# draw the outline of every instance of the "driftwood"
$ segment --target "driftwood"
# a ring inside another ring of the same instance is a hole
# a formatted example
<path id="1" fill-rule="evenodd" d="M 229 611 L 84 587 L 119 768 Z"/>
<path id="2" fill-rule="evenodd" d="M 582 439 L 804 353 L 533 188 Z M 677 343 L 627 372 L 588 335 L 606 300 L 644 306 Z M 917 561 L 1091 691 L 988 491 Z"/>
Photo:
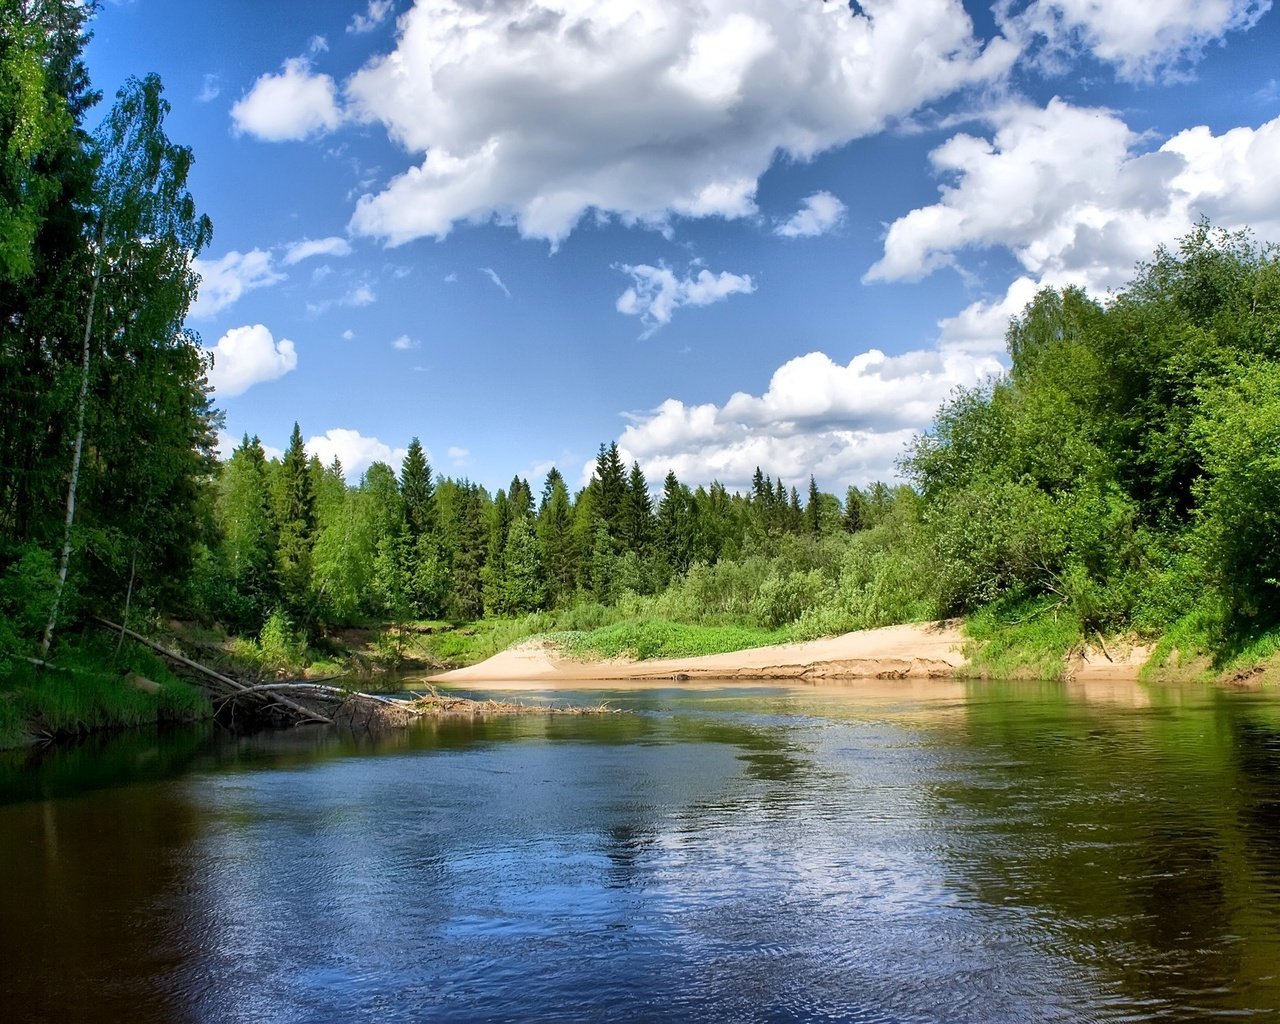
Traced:
<path id="1" fill-rule="evenodd" d="M 217 684 L 225 691 L 231 691 L 225 697 L 235 699 L 251 689 L 250 687 L 170 650 L 123 626 L 97 616 L 96 621 L 108 628 L 143 644 L 162 656 L 198 673 L 207 680 Z M 266 700 L 290 711 L 304 719 L 325 724 L 332 724 L 332 720 L 280 694 L 266 695 Z"/>
<path id="2" fill-rule="evenodd" d="M 241 703 L 283 715 L 299 724 L 304 721 L 364 728 L 402 727 L 419 718 L 464 717 L 484 717 L 496 715 L 574 715 L 619 713 L 603 705 L 596 707 L 549 707 L 488 700 L 483 701 L 432 692 L 416 698 L 397 699 L 327 685 L 325 681 L 292 681 L 257 684 L 246 684 L 200 664 L 122 626 L 98 617 L 100 625 L 136 640 L 162 656 L 198 674 L 202 684 L 212 697 L 217 711 L 230 709 L 233 715 Z"/>

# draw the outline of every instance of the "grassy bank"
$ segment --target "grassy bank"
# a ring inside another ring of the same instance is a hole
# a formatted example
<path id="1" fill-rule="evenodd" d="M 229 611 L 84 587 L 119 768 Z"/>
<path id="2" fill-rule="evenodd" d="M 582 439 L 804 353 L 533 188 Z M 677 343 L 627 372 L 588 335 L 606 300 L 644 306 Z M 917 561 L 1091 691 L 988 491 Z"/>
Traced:
<path id="1" fill-rule="evenodd" d="M 11 662 L 0 668 L 0 749 L 23 745 L 31 738 L 73 736 L 98 730 L 124 728 L 164 722 L 189 722 L 209 717 L 213 710 L 202 692 L 175 677 L 158 658 L 136 648 L 123 650 L 117 660 L 112 643 L 89 643 L 60 653 L 53 668 L 44 668 L 23 662 Z"/>

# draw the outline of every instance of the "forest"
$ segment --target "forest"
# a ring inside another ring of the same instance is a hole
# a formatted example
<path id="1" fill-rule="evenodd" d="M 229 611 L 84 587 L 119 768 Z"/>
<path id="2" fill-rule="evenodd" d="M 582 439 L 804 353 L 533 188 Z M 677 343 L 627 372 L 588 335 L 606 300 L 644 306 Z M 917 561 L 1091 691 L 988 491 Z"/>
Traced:
<path id="1" fill-rule="evenodd" d="M 1274 655 L 1280 626 L 1280 267 L 1275 246 L 1201 222 L 1174 246 L 1157 250 L 1120 292 L 1100 298 L 1074 288 L 1044 291 L 1008 326 L 1008 373 L 953 395 L 899 460 L 900 480 L 824 493 L 816 480 L 784 483 L 773 466 L 758 468 L 749 493 L 731 493 L 717 481 L 650 480 L 611 443 L 601 444 L 590 483 L 577 489 L 558 471 L 497 490 L 435 474 L 417 438 L 400 466 L 373 464 L 355 486 L 305 451 L 299 425 L 279 460 L 249 435 L 221 460 L 214 451 L 220 419 L 207 382 L 208 357 L 184 319 L 200 284 L 191 264 L 213 235 L 186 184 L 194 153 L 166 137 L 163 89 L 156 76 L 130 81 L 91 132 L 88 117 L 99 102 L 81 58 L 91 6 L 68 0 L 0 0 L 0 615 L 0 689 L 43 685 L 40 666 L 102 657 L 94 616 L 156 627 L 174 617 L 217 626 L 241 640 L 245 657 L 301 663 L 339 627 L 484 620 L 489 647 L 535 633 L 564 632 L 566 642 L 637 656 L 741 647 L 908 621 L 963 616 L 996 669 L 1051 665 L 1084 637 L 1127 633 L 1160 640 L 1163 655 L 1209 654 L 1219 664 Z"/>

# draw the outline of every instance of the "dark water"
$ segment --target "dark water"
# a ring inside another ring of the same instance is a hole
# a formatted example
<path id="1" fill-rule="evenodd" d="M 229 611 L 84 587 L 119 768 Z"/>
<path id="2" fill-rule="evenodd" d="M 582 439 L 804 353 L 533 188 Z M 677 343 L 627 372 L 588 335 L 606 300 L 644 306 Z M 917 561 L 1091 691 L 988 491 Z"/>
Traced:
<path id="1" fill-rule="evenodd" d="M 310 729 L 238 739 L 208 730 L 124 738 L 0 765 L 0 1021 L 340 1021 L 635 1020 L 959 1022 L 1280 1020 L 1280 698 L 1209 691 L 1084 690 L 1042 685 L 892 683 L 819 690 L 672 690 L 610 695 L 636 713 L 602 718 L 531 718 L 437 725 L 377 740 Z"/>

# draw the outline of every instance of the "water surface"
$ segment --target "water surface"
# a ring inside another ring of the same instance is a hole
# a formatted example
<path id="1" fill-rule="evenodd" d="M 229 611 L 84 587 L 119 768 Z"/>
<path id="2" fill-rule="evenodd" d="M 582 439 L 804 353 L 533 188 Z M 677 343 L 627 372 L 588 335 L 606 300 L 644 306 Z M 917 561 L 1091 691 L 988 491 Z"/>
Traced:
<path id="1" fill-rule="evenodd" d="M 844 688 L 658 690 L 568 695 L 628 709 L 629 714 L 436 723 L 379 738 L 311 728 L 239 738 L 211 729 L 130 736 L 0 763 L 0 1017 L 15 1021 L 657 1020 L 970 1022 L 1280 1020 L 1280 700 L 1268 695 L 1190 689 L 1076 688 L 1049 684 L 856 683 Z"/>

